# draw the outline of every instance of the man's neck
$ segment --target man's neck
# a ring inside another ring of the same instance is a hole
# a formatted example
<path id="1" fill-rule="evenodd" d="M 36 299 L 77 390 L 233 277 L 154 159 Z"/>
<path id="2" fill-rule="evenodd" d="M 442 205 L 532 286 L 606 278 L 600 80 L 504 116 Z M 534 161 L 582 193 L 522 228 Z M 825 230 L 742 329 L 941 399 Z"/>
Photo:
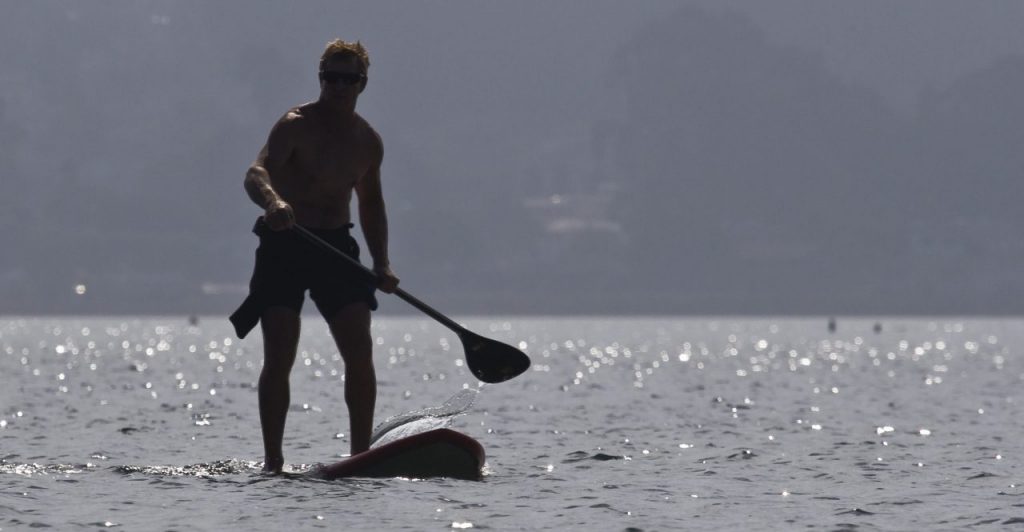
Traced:
<path id="1" fill-rule="evenodd" d="M 351 122 L 356 118 L 355 107 L 355 101 L 350 104 L 332 102 L 322 98 L 317 101 L 318 107 L 326 118 L 333 122 L 340 124 L 346 124 Z"/>

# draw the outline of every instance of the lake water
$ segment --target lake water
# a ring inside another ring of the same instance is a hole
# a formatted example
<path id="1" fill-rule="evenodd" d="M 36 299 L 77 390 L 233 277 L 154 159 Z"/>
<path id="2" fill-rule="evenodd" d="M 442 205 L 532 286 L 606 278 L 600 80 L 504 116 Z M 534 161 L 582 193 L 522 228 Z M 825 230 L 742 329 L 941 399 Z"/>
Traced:
<path id="1" fill-rule="evenodd" d="M 732 530 L 933 530 L 1024 528 L 1022 398 L 1024 321 L 1012 319 L 840 319 L 831 333 L 825 319 L 669 318 L 479 318 L 465 321 L 475 332 L 523 348 L 535 361 L 531 371 L 507 383 L 483 386 L 473 407 L 452 426 L 480 441 L 488 454 L 484 481 L 393 479 L 316 480 L 299 475 L 267 476 L 259 473 L 262 456 L 255 388 L 261 362 L 260 334 L 238 341 L 224 318 L 205 317 L 191 327 L 184 318 L 123 318 L 2 319 L 0 327 L 0 529 L 236 530 L 439 530 L 443 529 Z M 464 366 L 458 338 L 426 319 L 379 316 L 374 326 L 379 384 L 377 418 L 438 405 L 463 388 L 479 386 Z M 289 469 L 297 474 L 349 452 L 340 362 L 321 319 L 307 317 L 292 380 L 292 403 L 284 446 Z"/>

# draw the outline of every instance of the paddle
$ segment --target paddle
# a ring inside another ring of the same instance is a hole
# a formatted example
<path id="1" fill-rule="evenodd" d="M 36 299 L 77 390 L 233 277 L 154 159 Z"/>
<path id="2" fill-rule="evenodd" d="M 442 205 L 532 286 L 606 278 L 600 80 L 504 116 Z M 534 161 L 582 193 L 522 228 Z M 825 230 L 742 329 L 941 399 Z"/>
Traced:
<path id="1" fill-rule="evenodd" d="M 497 383 L 506 381 L 519 375 L 530 367 L 530 359 L 525 353 L 509 345 L 475 334 L 400 288 L 396 288 L 394 294 L 454 332 L 462 342 L 468 367 L 475 377 L 486 383 Z M 374 272 L 303 227 L 296 225 L 292 229 L 314 245 L 356 267 L 371 279 L 376 281 L 377 277 Z"/>

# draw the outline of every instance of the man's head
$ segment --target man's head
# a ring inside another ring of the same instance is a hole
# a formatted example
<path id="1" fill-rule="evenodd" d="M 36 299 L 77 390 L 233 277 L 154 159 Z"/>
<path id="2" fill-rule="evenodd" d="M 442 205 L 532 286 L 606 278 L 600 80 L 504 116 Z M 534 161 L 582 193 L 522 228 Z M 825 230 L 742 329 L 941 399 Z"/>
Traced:
<path id="1" fill-rule="evenodd" d="M 366 50 L 359 41 L 353 43 L 337 39 L 328 43 L 321 57 L 319 65 L 319 77 L 322 89 L 331 86 L 339 86 L 344 87 L 356 85 L 359 93 L 364 89 L 367 81 L 367 73 L 370 62 Z"/>
<path id="2" fill-rule="evenodd" d="M 321 57 L 319 66 L 321 71 L 323 71 L 328 61 L 336 56 L 349 56 L 358 59 L 361 65 L 363 74 L 366 74 L 370 63 L 366 49 L 359 41 L 353 43 L 345 41 L 341 39 L 336 39 L 328 43 Z"/>

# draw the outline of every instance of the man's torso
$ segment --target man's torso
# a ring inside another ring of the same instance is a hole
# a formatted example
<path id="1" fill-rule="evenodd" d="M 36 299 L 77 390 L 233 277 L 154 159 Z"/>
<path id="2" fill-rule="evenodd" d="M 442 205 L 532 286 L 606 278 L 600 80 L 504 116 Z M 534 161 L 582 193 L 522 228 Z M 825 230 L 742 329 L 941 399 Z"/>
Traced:
<path id="1" fill-rule="evenodd" d="M 374 154 L 379 148 L 379 142 L 371 127 L 356 114 L 350 124 L 342 126 L 317 111 L 312 103 L 289 110 L 289 119 L 296 121 L 296 127 L 292 129 L 294 149 L 290 156 L 277 171 L 271 173 L 271 181 L 274 188 L 292 207 L 298 223 L 307 227 L 326 228 L 338 227 L 351 222 L 350 206 L 352 191 L 362 177 L 366 175 L 376 161 Z"/>

